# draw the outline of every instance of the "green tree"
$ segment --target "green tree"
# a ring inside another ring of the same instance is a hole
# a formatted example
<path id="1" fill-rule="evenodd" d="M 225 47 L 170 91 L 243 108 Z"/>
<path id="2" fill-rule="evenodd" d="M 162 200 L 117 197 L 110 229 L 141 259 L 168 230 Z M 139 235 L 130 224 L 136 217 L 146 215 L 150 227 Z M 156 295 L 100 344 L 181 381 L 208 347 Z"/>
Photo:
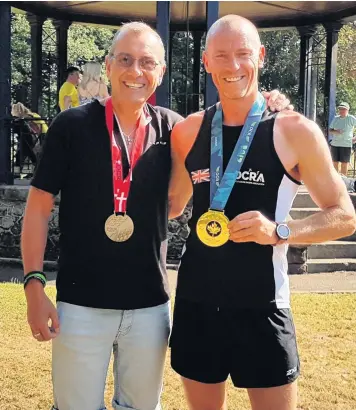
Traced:
<path id="1" fill-rule="evenodd" d="M 82 68 L 85 63 L 89 61 L 95 61 L 102 64 L 102 75 L 106 78 L 104 67 L 104 58 L 111 43 L 115 30 L 79 24 L 72 24 L 68 31 L 68 65 Z M 51 117 L 56 116 L 57 106 L 57 79 L 56 50 L 53 50 L 53 40 L 52 45 L 49 43 L 43 45 L 43 87 L 44 91 L 42 112 L 44 116 Z M 50 34 L 52 31 L 51 38 L 55 37 L 55 29 L 51 21 L 47 20 L 43 28 Z"/>
<path id="2" fill-rule="evenodd" d="M 266 48 L 267 53 L 265 67 L 262 71 L 260 77 L 261 88 L 270 90 L 276 88 L 286 93 L 296 105 L 298 98 L 299 74 L 299 45 L 300 41 L 298 33 L 296 29 L 261 32 L 261 39 Z M 193 82 L 198 81 L 198 79 L 193 78 L 193 54 L 194 50 L 192 33 L 189 33 L 189 39 L 187 47 L 187 36 L 186 32 L 178 32 L 174 34 L 172 41 L 172 58 L 171 79 L 172 101 L 172 108 L 184 115 L 191 112 L 189 102 L 186 98 L 186 89 L 189 94 L 193 92 Z M 205 84 L 205 74 L 202 66 L 200 75 L 201 87 L 203 93 Z M 204 38 L 202 41 L 202 49 L 204 49 Z"/>
<path id="3" fill-rule="evenodd" d="M 25 104 L 29 105 L 30 88 L 31 68 L 30 30 L 30 26 L 24 14 L 12 14 L 11 31 L 11 75 L 12 97 L 13 101 L 22 100 Z"/>
<path id="4" fill-rule="evenodd" d="M 261 88 L 270 90 L 276 88 L 287 94 L 297 108 L 300 104 L 298 97 L 300 45 L 300 39 L 296 28 L 287 30 L 265 31 L 260 33 L 262 42 L 266 47 L 267 54 L 265 67 L 261 72 L 260 78 Z M 192 33 L 179 32 L 174 34 L 172 44 L 171 79 L 172 101 L 172 108 L 177 110 L 183 114 L 191 112 L 192 105 L 193 82 L 200 81 L 202 93 L 204 91 L 205 77 L 202 67 L 199 81 L 193 77 L 193 40 Z M 26 104 L 30 106 L 31 64 L 30 35 L 30 27 L 24 14 L 13 14 L 11 31 L 12 37 L 12 94 L 13 100 L 21 98 Z M 81 67 L 87 61 L 97 61 L 103 64 L 103 74 L 105 78 L 104 65 L 104 57 L 110 45 L 115 30 L 88 25 L 72 24 L 69 29 L 68 36 L 68 64 Z M 337 75 L 337 101 L 347 100 L 354 111 L 356 109 L 356 26 L 349 23 L 340 30 L 339 41 Z M 54 48 L 55 29 L 49 19 L 44 25 L 46 32 L 51 33 L 50 37 L 44 37 L 43 54 L 43 82 L 44 94 L 43 103 L 41 108 L 44 115 L 53 116 L 56 110 L 57 90 L 56 52 Z M 323 125 L 324 119 L 324 84 L 325 70 L 323 66 L 325 55 L 325 33 L 321 25 L 318 29 L 318 35 L 320 39 L 324 38 L 318 47 L 321 52 L 318 62 L 317 104 L 318 122 Z M 188 98 L 184 95 L 189 94 Z"/>
<path id="5" fill-rule="evenodd" d="M 12 44 L 11 42 L 12 97 L 13 101 L 21 100 L 25 105 L 30 106 L 31 86 L 31 55 L 30 26 L 24 14 L 12 14 L 12 21 L 11 30 Z M 103 64 L 103 75 L 105 78 L 104 63 L 104 57 L 111 43 L 114 34 L 116 30 L 91 26 L 86 26 L 78 24 L 72 24 L 69 29 L 68 34 L 68 64 L 82 67 L 85 62 L 90 61 L 97 61 Z M 56 67 L 57 55 L 55 45 L 55 29 L 51 20 L 46 20 L 43 26 L 43 41 L 42 76 L 43 98 L 40 110 L 41 115 L 48 117 L 52 117 L 56 114 L 57 98 L 57 65 Z"/>
<path id="6" fill-rule="evenodd" d="M 112 39 L 116 30 L 95 27 L 93 26 L 87 26 L 76 24 L 70 26 L 68 34 L 68 61 L 69 65 L 81 66 L 88 61 L 96 61 L 104 64 L 104 58 L 111 44 Z"/>
<path id="7" fill-rule="evenodd" d="M 291 29 L 287 30 L 271 31 L 260 32 L 261 40 L 262 44 L 266 47 L 266 55 L 265 68 L 261 69 L 260 79 L 261 89 L 266 90 L 278 89 L 286 94 L 295 104 L 298 100 L 299 74 L 299 61 L 300 39 L 296 29 Z"/>
<path id="8" fill-rule="evenodd" d="M 355 24 L 351 23 L 342 27 L 339 34 L 338 54 L 337 77 L 337 104 L 343 101 L 347 101 L 350 105 L 353 112 L 356 113 L 356 28 Z"/>

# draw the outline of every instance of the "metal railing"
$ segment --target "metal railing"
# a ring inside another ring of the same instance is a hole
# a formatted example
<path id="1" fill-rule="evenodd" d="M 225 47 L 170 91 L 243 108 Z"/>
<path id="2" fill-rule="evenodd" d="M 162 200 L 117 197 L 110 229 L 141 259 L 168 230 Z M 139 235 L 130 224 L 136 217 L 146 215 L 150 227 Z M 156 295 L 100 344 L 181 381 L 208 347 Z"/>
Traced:
<path id="1" fill-rule="evenodd" d="M 21 179 L 27 179 L 32 177 L 40 154 L 45 135 L 43 124 L 44 125 L 48 126 L 51 121 L 47 118 L 20 118 L 12 117 L 7 121 L 7 125 L 10 129 L 10 133 L 11 149 L 10 154 L 11 158 L 10 162 L 11 166 L 11 171 L 14 181 Z"/>
<path id="2" fill-rule="evenodd" d="M 171 101 L 170 107 L 172 110 L 177 112 L 183 116 L 187 116 L 194 112 L 196 112 L 204 109 L 204 93 L 195 93 L 197 94 L 191 93 L 186 94 L 184 93 L 170 93 L 170 103 Z"/>

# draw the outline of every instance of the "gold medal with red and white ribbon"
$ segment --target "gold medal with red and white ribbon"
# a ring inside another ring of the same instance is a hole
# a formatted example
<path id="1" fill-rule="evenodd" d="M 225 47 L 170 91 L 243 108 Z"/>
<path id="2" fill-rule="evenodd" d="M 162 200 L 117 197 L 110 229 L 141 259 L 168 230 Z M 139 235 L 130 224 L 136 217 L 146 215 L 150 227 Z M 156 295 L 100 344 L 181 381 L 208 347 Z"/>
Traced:
<path id="1" fill-rule="evenodd" d="M 123 179 L 123 171 L 122 154 L 120 146 L 116 142 L 114 134 L 114 116 L 112 100 L 110 97 L 106 102 L 105 109 L 106 123 L 110 139 L 112 164 L 113 186 L 114 208 L 113 214 L 108 217 L 105 223 L 105 233 L 113 242 L 123 242 L 128 240 L 132 235 L 134 231 L 134 225 L 133 221 L 127 213 L 127 202 L 130 190 L 133 170 L 138 160 L 142 154 L 145 137 L 145 132 L 146 128 L 145 121 L 145 117 L 143 113 L 138 121 L 135 140 L 132 148 L 131 155 L 128 150 L 124 138 L 119 122 L 118 123 L 121 137 L 126 148 L 130 168 L 127 176 Z"/>

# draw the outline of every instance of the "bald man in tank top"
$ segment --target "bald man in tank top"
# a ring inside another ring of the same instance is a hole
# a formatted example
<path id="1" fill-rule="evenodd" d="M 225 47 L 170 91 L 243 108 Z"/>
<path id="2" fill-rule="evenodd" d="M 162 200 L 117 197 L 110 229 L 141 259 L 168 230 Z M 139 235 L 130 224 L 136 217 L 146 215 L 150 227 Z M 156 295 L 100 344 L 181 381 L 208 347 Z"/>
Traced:
<path id="1" fill-rule="evenodd" d="M 287 249 L 289 244 L 312 244 L 351 235 L 355 230 L 356 221 L 355 212 L 342 180 L 334 168 L 325 138 L 317 125 L 300 114 L 288 111 L 275 114 L 268 112 L 258 90 L 258 73 L 264 64 L 265 53 L 256 28 L 250 21 L 238 16 L 230 15 L 218 20 L 209 30 L 203 58 L 206 70 L 210 74 L 219 93 L 220 103 L 193 115 L 175 125 L 172 134 L 172 148 L 173 166 L 169 198 L 171 219 L 181 214 L 191 196 L 193 196 L 193 212 L 189 224 L 191 230 L 182 259 L 179 272 L 171 343 L 171 360 L 173 369 L 182 376 L 187 399 L 191 410 L 226 410 L 225 386 L 226 378 L 230 375 L 234 386 L 248 389 L 252 410 L 295 410 L 297 405 L 297 379 L 300 370 L 294 325 L 290 308 L 290 295 L 288 277 Z M 304 219 L 287 222 L 287 217 L 302 180 L 321 211 Z"/>

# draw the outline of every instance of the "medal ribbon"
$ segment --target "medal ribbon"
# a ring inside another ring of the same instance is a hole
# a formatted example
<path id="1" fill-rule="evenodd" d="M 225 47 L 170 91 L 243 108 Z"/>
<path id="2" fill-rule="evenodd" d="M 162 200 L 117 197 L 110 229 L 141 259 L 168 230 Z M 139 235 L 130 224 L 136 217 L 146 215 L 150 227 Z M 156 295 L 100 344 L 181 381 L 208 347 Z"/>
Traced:
<path id="1" fill-rule="evenodd" d="M 114 204 L 114 213 L 126 213 L 127 207 L 127 201 L 130 189 L 132 178 L 132 172 L 138 160 L 142 154 L 145 137 L 145 132 L 146 128 L 145 123 L 145 117 L 143 113 L 138 121 L 138 125 L 136 131 L 136 136 L 130 157 L 119 122 L 118 123 L 120 134 L 126 149 L 130 167 L 128 174 L 124 180 L 123 175 L 123 171 L 122 154 L 121 149 L 116 142 L 114 135 L 114 116 L 112 100 L 110 97 L 106 103 L 105 108 L 106 124 L 110 138 L 111 153 L 112 161 L 113 186 Z"/>
<path id="2" fill-rule="evenodd" d="M 258 96 L 251 109 L 245 122 L 239 138 L 236 144 L 223 176 L 222 174 L 223 164 L 223 114 L 220 102 L 217 107 L 212 121 L 211 134 L 211 148 L 210 171 L 210 209 L 223 211 L 236 181 L 236 179 L 246 157 L 265 109 L 265 98 L 258 92 Z"/>

